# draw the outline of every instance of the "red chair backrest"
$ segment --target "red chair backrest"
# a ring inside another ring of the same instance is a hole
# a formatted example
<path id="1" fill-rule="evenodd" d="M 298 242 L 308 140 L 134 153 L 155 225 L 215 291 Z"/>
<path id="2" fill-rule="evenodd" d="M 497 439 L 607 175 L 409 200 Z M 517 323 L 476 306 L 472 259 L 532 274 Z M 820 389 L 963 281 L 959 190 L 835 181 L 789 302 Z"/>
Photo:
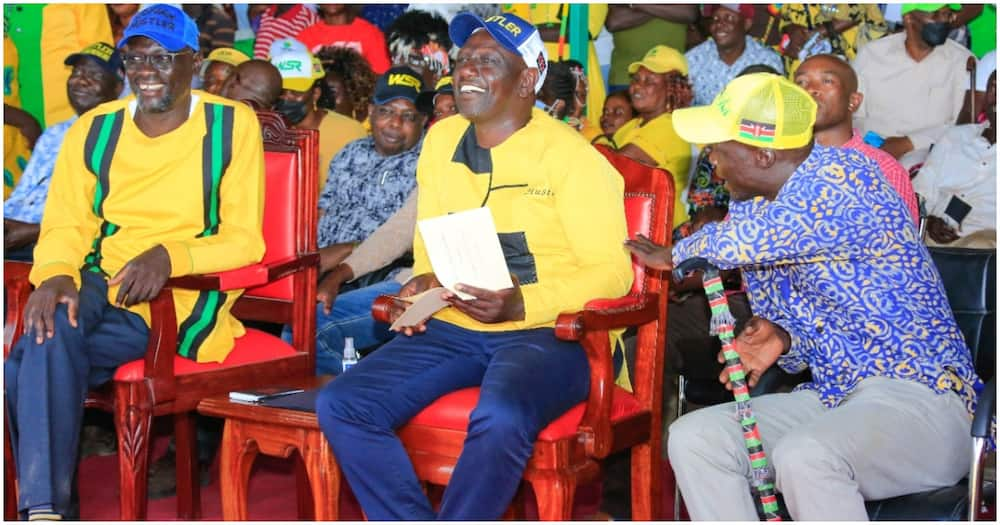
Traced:
<path id="1" fill-rule="evenodd" d="M 623 177 L 625 184 L 625 211 L 629 238 L 634 238 L 640 233 L 658 244 L 670 246 L 671 242 L 671 229 L 666 221 L 653 220 L 654 217 L 673 217 L 673 179 L 667 170 L 643 164 L 618 153 L 605 145 L 595 145 L 596 149 L 601 152 Z M 662 281 L 655 277 L 633 256 L 634 279 L 630 295 L 659 292 Z"/>
<path id="2" fill-rule="evenodd" d="M 265 184 L 265 197 L 263 221 L 263 232 L 266 248 L 262 262 L 266 263 L 286 260 L 303 253 L 315 251 L 317 222 L 316 217 L 317 200 L 316 181 L 318 158 L 317 131 L 289 129 L 276 114 L 268 112 L 258 112 L 264 138 Z M 275 299 L 291 302 L 294 295 L 291 276 L 275 282 L 245 291 L 247 296 Z"/>

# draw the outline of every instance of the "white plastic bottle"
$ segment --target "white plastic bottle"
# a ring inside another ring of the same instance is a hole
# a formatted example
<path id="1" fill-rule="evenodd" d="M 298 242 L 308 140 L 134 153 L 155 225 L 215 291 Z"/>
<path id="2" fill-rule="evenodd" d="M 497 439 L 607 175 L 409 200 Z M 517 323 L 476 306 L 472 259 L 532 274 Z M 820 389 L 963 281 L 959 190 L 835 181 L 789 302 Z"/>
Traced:
<path id="1" fill-rule="evenodd" d="M 358 355 L 354 345 L 353 337 L 346 337 L 344 343 L 344 353 L 342 363 L 342 371 L 345 372 L 358 362 Z"/>

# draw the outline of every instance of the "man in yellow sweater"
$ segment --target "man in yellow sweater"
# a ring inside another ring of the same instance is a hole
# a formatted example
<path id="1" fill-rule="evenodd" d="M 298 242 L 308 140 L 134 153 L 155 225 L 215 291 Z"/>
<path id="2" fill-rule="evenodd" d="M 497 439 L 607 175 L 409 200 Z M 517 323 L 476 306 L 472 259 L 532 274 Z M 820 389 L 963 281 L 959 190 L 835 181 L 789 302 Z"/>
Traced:
<path id="1" fill-rule="evenodd" d="M 118 365 L 144 356 L 148 336 L 149 304 L 169 277 L 226 270 L 258 261 L 262 257 L 263 157 L 261 133 L 254 114 L 246 105 L 189 89 L 198 64 L 198 29 L 177 7 L 161 4 L 148 7 L 133 18 L 119 43 L 134 97 L 103 104 L 81 116 L 67 133 L 55 167 L 30 279 L 36 287 L 25 306 L 25 331 L 5 362 L 6 399 L 19 480 L 19 508 L 30 519 L 57 519 L 68 512 L 85 391 L 110 379 Z M 178 354 L 198 362 L 223 361 L 244 328 L 228 311 L 240 293 L 176 291 L 173 295 L 178 322 Z"/>
<path id="2" fill-rule="evenodd" d="M 449 292 L 442 294 L 452 305 L 400 335 L 329 383 L 317 400 L 318 420 L 368 520 L 494 520 L 500 517 L 514 496 L 539 431 L 588 395 L 588 362 L 579 344 L 556 340 L 553 328 L 558 313 L 580 309 L 591 299 L 624 296 L 633 281 L 630 260 L 621 245 L 626 233 L 622 177 L 578 132 L 533 107 L 548 65 L 543 43 L 533 25 L 509 13 L 484 20 L 467 13 L 458 15 L 450 25 L 451 40 L 461 47 L 453 76 L 459 115 L 440 120 L 428 132 L 417 167 L 418 220 L 485 206 L 492 214 L 514 286 L 496 291 L 458 285 L 474 298 L 463 301 Z M 479 401 L 470 418 L 467 439 L 438 512 L 433 511 L 394 430 L 443 394 L 478 384 L 481 388 Z M 439 286 L 420 235 L 414 235 L 414 276 L 399 293 L 406 297 Z"/>

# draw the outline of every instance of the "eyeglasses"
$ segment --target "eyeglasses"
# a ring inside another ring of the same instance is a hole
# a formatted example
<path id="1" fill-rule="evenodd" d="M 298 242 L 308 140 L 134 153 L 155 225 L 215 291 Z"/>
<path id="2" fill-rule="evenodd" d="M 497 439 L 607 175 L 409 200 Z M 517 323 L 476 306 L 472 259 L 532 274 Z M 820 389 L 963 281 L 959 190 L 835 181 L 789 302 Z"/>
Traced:
<path id="1" fill-rule="evenodd" d="M 144 64 L 148 63 L 158 70 L 163 71 L 169 70 L 173 67 L 176 57 L 193 53 L 189 49 L 181 52 L 145 55 L 127 53 L 123 55 L 123 61 L 126 69 L 134 70 L 139 68 Z"/>
<path id="2" fill-rule="evenodd" d="M 374 117 L 376 120 L 383 121 L 400 117 L 404 122 L 412 124 L 417 122 L 420 117 L 420 113 L 412 111 L 406 111 L 400 112 L 386 106 L 377 106 L 374 111 Z"/>

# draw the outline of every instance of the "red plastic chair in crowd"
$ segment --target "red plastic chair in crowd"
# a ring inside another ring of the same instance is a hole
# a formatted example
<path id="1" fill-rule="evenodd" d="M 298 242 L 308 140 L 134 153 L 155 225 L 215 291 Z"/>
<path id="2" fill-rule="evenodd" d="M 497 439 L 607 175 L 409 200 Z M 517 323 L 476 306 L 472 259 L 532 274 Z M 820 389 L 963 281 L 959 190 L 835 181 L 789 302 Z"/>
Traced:
<path id="1" fill-rule="evenodd" d="M 148 470 L 153 416 L 172 415 L 176 442 L 178 518 L 188 520 L 200 517 L 200 490 L 195 444 L 194 409 L 203 398 L 315 374 L 315 303 L 318 257 L 316 250 L 318 131 L 289 129 L 276 113 L 258 112 L 265 148 L 266 191 L 264 217 L 265 255 L 260 263 L 231 271 L 170 279 L 162 292 L 151 303 L 152 316 L 148 349 L 144 358 L 120 366 L 111 382 L 90 394 L 86 405 L 113 412 L 118 435 L 121 520 L 146 519 Z M 172 288 L 199 290 L 247 290 L 231 310 L 240 319 L 292 325 L 294 336 L 291 346 L 276 336 L 248 327 L 245 335 L 235 340 L 235 347 L 223 363 L 197 363 L 177 355 L 177 323 L 172 300 Z M 8 296 L 8 314 L 5 325 L 5 353 L 20 333 L 20 315 L 29 291 L 24 264 L 5 262 L 5 280 Z M 5 434 L 8 508 L 17 500 L 11 497 L 13 480 L 10 447 Z"/>
<path id="2" fill-rule="evenodd" d="M 629 294 L 621 298 L 595 299 L 578 312 L 560 314 L 554 331 L 561 340 L 579 341 L 586 352 L 591 372 L 589 397 L 541 430 L 523 476 L 535 493 L 540 520 L 571 520 L 575 488 L 600 476 L 602 459 L 615 452 L 631 448 L 631 479 L 633 520 L 656 520 L 661 518 L 661 428 L 662 382 L 667 307 L 668 275 L 633 262 L 635 278 Z M 470 414 L 478 400 L 479 388 L 465 388 L 440 397 L 398 431 L 420 479 L 432 485 L 446 485 L 463 446 Z M 660 244 L 669 244 L 674 191 L 671 174 L 662 169 L 646 166 L 599 146 L 598 148 L 625 178 L 625 206 L 629 235 L 641 233 Z M 633 393 L 615 385 L 609 330 L 638 326 Z M 373 306 L 373 316 L 385 322 L 391 298 L 381 296 Z M 523 499 L 517 496 L 512 515 L 519 516 L 517 503 Z"/>

